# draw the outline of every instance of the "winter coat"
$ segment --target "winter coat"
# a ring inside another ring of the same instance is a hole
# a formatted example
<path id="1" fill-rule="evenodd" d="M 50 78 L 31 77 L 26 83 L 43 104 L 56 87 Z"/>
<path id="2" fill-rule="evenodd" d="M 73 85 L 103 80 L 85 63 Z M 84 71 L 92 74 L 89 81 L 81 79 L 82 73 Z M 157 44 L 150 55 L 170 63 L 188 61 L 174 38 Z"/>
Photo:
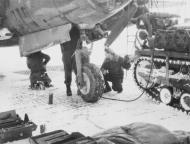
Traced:
<path id="1" fill-rule="evenodd" d="M 31 73 L 35 73 L 42 72 L 40 73 L 46 72 L 46 64 L 49 62 L 50 58 L 49 56 L 41 52 L 37 52 L 35 53 L 34 53 L 28 56 L 27 59 L 27 65 L 28 67 L 31 71 Z"/>
<path id="2" fill-rule="evenodd" d="M 130 64 L 129 59 L 125 58 L 119 57 L 115 59 L 112 59 L 106 58 L 103 63 L 101 67 L 101 70 L 105 70 L 109 72 L 107 73 L 114 79 L 123 79 L 123 77 L 124 73 L 123 68 L 128 69 L 129 69 L 131 65 Z"/>

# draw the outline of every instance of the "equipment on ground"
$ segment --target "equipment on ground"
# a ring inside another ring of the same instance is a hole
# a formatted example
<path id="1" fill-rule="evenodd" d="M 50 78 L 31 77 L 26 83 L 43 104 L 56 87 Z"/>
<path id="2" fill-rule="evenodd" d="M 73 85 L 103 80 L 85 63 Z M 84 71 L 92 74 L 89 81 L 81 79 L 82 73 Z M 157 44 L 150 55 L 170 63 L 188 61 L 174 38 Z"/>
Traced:
<path id="1" fill-rule="evenodd" d="M 26 114 L 24 120 L 23 120 L 16 114 L 15 110 L 10 110 L 12 111 L 8 111 L 0 113 L 0 143 L 10 142 L 11 141 L 18 140 L 30 137 L 32 136 L 32 131 L 36 130 L 37 126 L 37 125 L 30 121 L 29 120 L 28 116 Z"/>
<path id="2" fill-rule="evenodd" d="M 58 130 L 54 131 L 40 135 L 32 137 L 29 139 L 30 143 L 31 144 L 96 144 L 96 142 L 91 138 L 90 137 L 86 137 L 82 134 L 78 132 L 74 132 L 70 134 L 69 134 L 63 130 Z"/>
<path id="3" fill-rule="evenodd" d="M 159 125 L 147 123 L 137 122 L 139 123 L 133 123 L 121 126 L 118 126 L 104 131 L 94 135 L 90 137 L 87 136 L 87 137 L 80 133 L 81 132 L 76 132 L 69 134 L 63 130 L 58 130 L 36 136 L 30 138 L 30 144 L 148 144 L 146 143 L 153 144 L 172 144 L 176 143 L 185 144 L 189 144 L 189 132 L 183 131 L 170 131 L 164 127 Z"/>

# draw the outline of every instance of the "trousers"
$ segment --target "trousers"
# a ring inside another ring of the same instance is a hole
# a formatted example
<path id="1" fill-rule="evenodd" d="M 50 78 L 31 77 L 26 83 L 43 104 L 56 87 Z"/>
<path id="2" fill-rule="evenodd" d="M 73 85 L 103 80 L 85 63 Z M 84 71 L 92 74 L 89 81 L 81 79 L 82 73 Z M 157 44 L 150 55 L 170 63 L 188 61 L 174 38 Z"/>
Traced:
<path id="1" fill-rule="evenodd" d="M 104 77 L 105 83 L 109 82 L 108 81 L 112 82 L 112 89 L 115 91 L 121 92 L 123 90 L 122 85 L 122 83 L 123 79 L 121 78 L 114 77 L 113 75 L 109 74 L 105 74 Z"/>

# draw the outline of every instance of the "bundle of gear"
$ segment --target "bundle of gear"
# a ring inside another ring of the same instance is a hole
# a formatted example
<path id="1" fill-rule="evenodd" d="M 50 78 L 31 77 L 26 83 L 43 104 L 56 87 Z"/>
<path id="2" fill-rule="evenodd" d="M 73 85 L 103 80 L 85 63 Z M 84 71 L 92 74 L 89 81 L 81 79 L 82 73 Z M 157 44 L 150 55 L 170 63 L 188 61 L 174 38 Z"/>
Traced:
<path id="1" fill-rule="evenodd" d="M 158 30 L 155 35 L 155 48 L 162 49 L 164 49 L 166 51 L 171 51 L 180 52 L 189 53 L 190 51 L 190 31 L 189 29 L 181 28 L 180 27 L 175 29 L 174 28 L 170 30 Z"/>

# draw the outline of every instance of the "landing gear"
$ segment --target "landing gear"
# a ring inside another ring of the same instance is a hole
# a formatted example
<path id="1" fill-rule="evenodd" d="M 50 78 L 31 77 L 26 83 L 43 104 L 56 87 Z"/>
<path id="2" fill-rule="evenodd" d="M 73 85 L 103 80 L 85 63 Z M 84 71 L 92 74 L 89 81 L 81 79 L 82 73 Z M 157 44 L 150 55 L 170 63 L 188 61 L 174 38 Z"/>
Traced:
<path id="1" fill-rule="evenodd" d="M 79 88 L 80 94 L 84 101 L 93 103 L 98 101 L 101 97 L 103 93 L 104 89 L 103 88 L 104 83 L 103 78 L 101 74 L 101 71 L 93 64 L 88 63 L 88 64 L 83 65 L 82 69 L 83 83 L 84 83 L 82 87 L 79 86 Z"/>
<path id="2" fill-rule="evenodd" d="M 164 104 L 168 105 L 172 103 L 173 99 L 173 94 L 171 89 L 166 87 L 164 89 L 163 87 L 160 91 L 160 99 Z"/>
<path id="3" fill-rule="evenodd" d="M 77 49 L 75 52 L 75 56 L 77 71 L 77 82 L 78 92 L 84 101 L 92 103 L 97 102 L 101 97 L 104 91 L 104 83 L 103 76 L 99 68 L 97 67 L 93 64 L 89 63 L 89 59 L 90 51 L 85 47 L 81 47 L 79 43 Z M 81 38 L 78 43 L 81 42 L 85 41 L 86 39 L 85 31 L 81 31 Z"/>

